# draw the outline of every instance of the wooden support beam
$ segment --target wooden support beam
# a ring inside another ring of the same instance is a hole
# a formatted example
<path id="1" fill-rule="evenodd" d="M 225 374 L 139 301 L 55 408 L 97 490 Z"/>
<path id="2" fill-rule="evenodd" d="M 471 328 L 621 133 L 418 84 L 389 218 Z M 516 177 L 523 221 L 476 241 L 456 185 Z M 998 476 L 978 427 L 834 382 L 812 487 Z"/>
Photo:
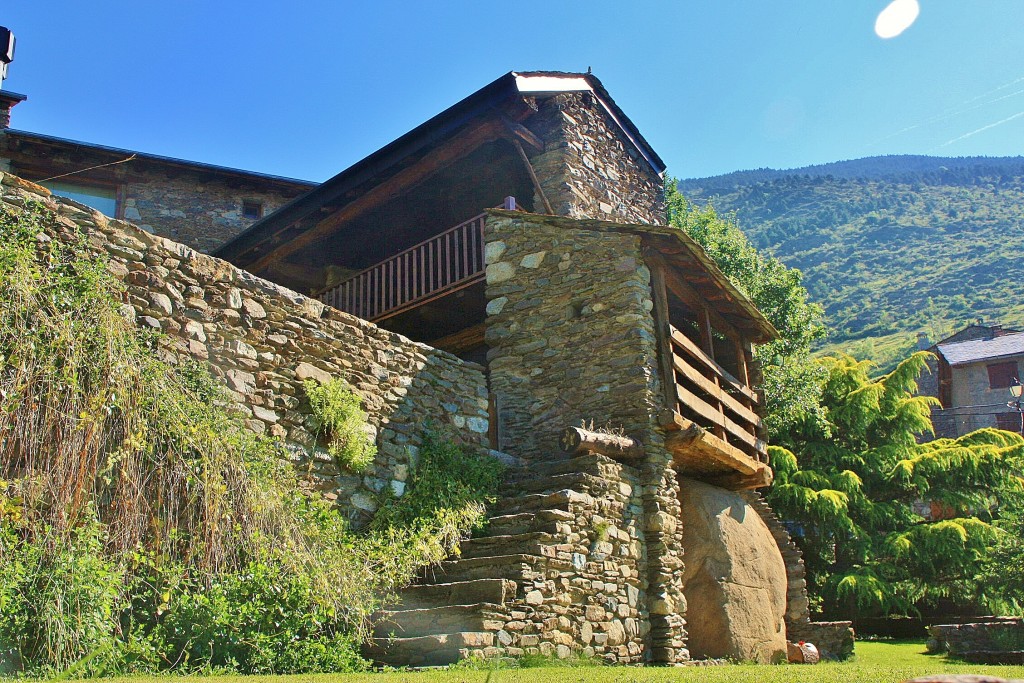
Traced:
<path id="1" fill-rule="evenodd" d="M 428 342 L 429 346 L 457 355 L 470 350 L 483 344 L 485 339 L 486 323 L 480 323 L 454 333 Z"/>
<path id="2" fill-rule="evenodd" d="M 664 262 L 653 261 L 648 263 L 652 276 L 652 292 L 654 307 L 653 311 L 655 323 L 657 348 L 659 360 L 660 376 L 663 387 L 663 408 L 674 412 L 676 396 L 675 389 L 676 380 L 673 368 L 673 355 L 670 337 L 668 298 L 664 274 Z"/>
<path id="3" fill-rule="evenodd" d="M 516 149 L 527 171 L 532 183 L 534 189 L 540 198 L 548 215 L 554 215 L 553 209 L 542 187 L 531 163 L 518 139 L 512 139 L 512 142 Z"/>
<path id="4" fill-rule="evenodd" d="M 616 435 L 608 433 L 590 431 L 580 427 L 568 427 L 562 434 L 560 441 L 563 452 L 570 455 L 592 452 L 615 458 L 630 460 L 635 460 L 642 457 L 644 453 L 644 448 L 640 442 L 630 437 Z"/>
<path id="5" fill-rule="evenodd" d="M 730 473 L 717 476 L 706 477 L 704 481 L 713 485 L 730 490 L 751 490 L 768 486 L 773 482 L 774 475 L 770 467 L 761 463 L 756 472 L 752 474 Z"/>
<path id="6" fill-rule="evenodd" d="M 729 322 L 716 311 L 707 305 L 708 301 L 713 299 L 703 296 L 680 276 L 665 262 L 663 257 L 655 250 L 651 249 L 648 252 L 652 261 L 660 261 L 664 270 L 666 285 L 671 292 L 700 315 L 703 310 L 712 327 L 731 339 L 742 339 L 740 332 Z"/>
<path id="7" fill-rule="evenodd" d="M 289 241 L 278 246 L 249 264 L 246 269 L 254 273 L 265 267 L 272 261 L 283 258 L 328 235 L 343 224 L 379 204 L 406 192 L 448 166 L 471 153 L 481 145 L 501 137 L 505 129 L 499 122 L 485 121 L 470 129 L 451 141 L 429 152 L 417 162 L 360 195 L 322 220 L 313 228 Z"/>
<path id="8" fill-rule="evenodd" d="M 502 122 L 512 136 L 533 148 L 537 152 L 544 152 L 546 147 L 544 141 L 536 135 L 524 125 L 503 114 L 501 116 Z"/>

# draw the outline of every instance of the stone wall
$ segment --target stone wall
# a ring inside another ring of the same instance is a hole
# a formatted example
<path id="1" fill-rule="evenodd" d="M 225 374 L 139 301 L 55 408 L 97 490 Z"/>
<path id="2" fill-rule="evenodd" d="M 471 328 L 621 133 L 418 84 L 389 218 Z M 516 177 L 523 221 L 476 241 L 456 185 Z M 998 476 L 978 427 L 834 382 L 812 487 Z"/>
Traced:
<path id="1" fill-rule="evenodd" d="M 646 455 L 638 473 L 646 546 L 645 576 L 650 624 L 648 641 L 650 661 L 669 663 L 689 659 L 685 646 L 685 602 L 682 592 L 682 530 L 677 481 L 654 418 L 662 407 L 649 272 L 643 261 L 639 236 L 616 229 L 616 224 L 492 211 L 485 229 L 487 272 L 487 343 L 491 388 L 497 409 L 499 448 L 526 460 L 545 460 L 558 452 L 558 438 L 564 428 L 585 421 L 622 430 L 644 443 Z"/>
<path id="2" fill-rule="evenodd" d="M 166 350 L 205 361 L 215 376 L 223 379 L 237 408 L 247 416 L 250 428 L 284 438 L 300 468 L 310 471 L 319 487 L 358 523 L 367 519 L 376 507 L 376 494 L 386 488 L 401 496 L 410 467 L 415 463 L 425 424 L 429 423 L 465 443 L 482 448 L 487 447 L 488 395 L 481 367 L 383 329 L 250 274 L 227 263 L 121 221 L 111 219 L 76 202 L 49 196 L 49 191 L 8 174 L 1 177 L 3 205 L 15 209 L 34 198 L 58 214 L 53 223 L 54 233 L 66 238 L 76 226 L 87 234 L 93 249 L 108 256 L 111 270 L 126 283 L 128 300 L 141 325 L 166 334 Z M 310 415 L 301 382 L 308 378 L 323 379 L 344 378 L 360 396 L 379 450 L 374 466 L 359 474 L 341 469 L 317 442 L 315 420 Z"/>
<path id="3" fill-rule="evenodd" d="M 254 183 L 228 183 L 217 180 L 205 180 L 184 176 L 172 178 L 155 172 L 143 182 L 133 180 L 123 185 L 122 217 L 145 230 L 185 244 L 204 253 L 209 253 L 253 224 L 256 220 L 242 216 L 242 201 L 254 201 L 262 203 L 263 215 L 267 215 L 313 186 L 296 183 L 294 190 L 272 189 Z"/>
<path id="4" fill-rule="evenodd" d="M 492 210 L 485 229 L 488 362 L 498 411 L 500 449 L 522 458 L 541 457 L 557 451 L 559 435 L 566 426 L 580 424 L 580 420 L 595 420 L 598 426 L 618 428 L 648 444 L 657 443 L 652 426 L 660 400 L 649 271 L 643 262 L 639 236 L 604 228 L 585 229 L 578 221 Z"/>
<path id="5" fill-rule="evenodd" d="M 545 151 L 531 159 L 542 187 L 556 214 L 578 218 L 591 218 L 660 225 L 665 223 L 662 181 L 660 177 L 611 120 L 601 104 L 592 93 L 566 93 L 537 101 L 538 111 L 529 121 L 530 128 L 546 143 Z M 544 206 L 539 196 L 534 198 L 534 207 Z"/>
<path id="6" fill-rule="evenodd" d="M 947 652 L 952 656 L 976 662 L 998 664 L 1024 664 L 1024 617 L 995 617 L 976 623 L 934 625 L 929 627 L 927 647 L 930 652 Z"/>
<path id="7" fill-rule="evenodd" d="M 787 583 L 787 603 L 785 617 L 787 637 L 790 642 L 806 641 L 815 645 L 823 658 L 843 661 L 854 654 L 855 634 L 851 621 L 811 622 L 810 615 L 805 564 L 800 550 L 774 512 L 757 492 L 749 491 L 742 494 L 748 503 L 758 514 L 768 527 L 780 551 L 786 567 Z"/>

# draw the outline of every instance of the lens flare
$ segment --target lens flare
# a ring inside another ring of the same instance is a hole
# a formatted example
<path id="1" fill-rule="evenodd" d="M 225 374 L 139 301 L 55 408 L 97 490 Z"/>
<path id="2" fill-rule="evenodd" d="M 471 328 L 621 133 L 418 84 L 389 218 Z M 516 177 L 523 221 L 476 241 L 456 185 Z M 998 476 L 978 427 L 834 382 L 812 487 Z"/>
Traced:
<path id="1" fill-rule="evenodd" d="M 913 24 L 919 15 L 920 9 L 918 0 L 894 0 L 880 12 L 875 23 L 875 32 L 880 38 L 887 39 L 898 36 Z"/>

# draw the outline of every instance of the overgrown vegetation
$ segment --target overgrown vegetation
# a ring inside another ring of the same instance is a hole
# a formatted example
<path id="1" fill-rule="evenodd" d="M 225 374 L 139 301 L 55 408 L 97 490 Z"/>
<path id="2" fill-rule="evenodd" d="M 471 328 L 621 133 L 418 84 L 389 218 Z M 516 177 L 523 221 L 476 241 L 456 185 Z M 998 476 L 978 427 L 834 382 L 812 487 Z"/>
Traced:
<path id="1" fill-rule="evenodd" d="M 361 411 L 361 399 L 340 379 L 334 378 L 323 383 L 311 379 L 304 382 L 304 387 L 312 409 L 328 439 L 328 451 L 338 464 L 344 468 L 356 472 L 361 472 L 371 465 L 376 455 L 376 448 L 366 430 L 365 414 Z"/>
<path id="2" fill-rule="evenodd" d="M 354 533 L 319 495 L 306 495 L 275 441 L 248 432 L 204 369 L 189 363 L 160 360 L 160 339 L 140 333 L 119 283 L 69 228 L 56 240 L 45 233 L 57 220 L 41 206 L 31 205 L 23 212 L 0 211 L 0 673 L 93 675 L 130 672 L 231 670 L 245 673 L 355 670 L 363 666 L 356 646 L 368 635 L 373 612 L 424 563 L 440 560 L 483 514 L 473 499 L 487 500 L 494 478 L 460 491 L 434 490 L 439 463 L 431 451 L 450 448 L 437 437 L 426 447 L 406 498 L 420 504 L 401 514 L 404 498 L 385 504 L 387 518 L 368 533 Z M 469 470 L 471 455 L 458 463 Z M 431 521 L 444 518 L 443 530 Z"/>
<path id="3" fill-rule="evenodd" d="M 931 434 L 930 409 L 935 399 L 915 395 L 917 378 L 924 368 L 927 354 L 918 353 L 900 363 L 892 372 L 879 378 L 870 377 L 871 364 L 848 356 L 826 357 L 821 362 L 828 374 L 822 392 L 823 415 L 806 417 L 781 434 L 777 445 L 769 448 L 776 479 L 767 499 L 781 516 L 790 522 L 798 545 L 804 550 L 811 593 L 820 600 L 819 607 L 829 615 L 864 616 L 905 614 L 939 608 L 1005 610 L 1021 597 L 1016 574 L 1004 582 L 997 577 L 1020 561 L 1019 525 L 1008 513 L 1019 499 L 1024 458 L 1024 437 L 1011 433 L 987 428 L 962 437 L 918 443 L 916 437 Z M 993 546 L 1004 548 L 1002 556 L 990 554 Z"/>

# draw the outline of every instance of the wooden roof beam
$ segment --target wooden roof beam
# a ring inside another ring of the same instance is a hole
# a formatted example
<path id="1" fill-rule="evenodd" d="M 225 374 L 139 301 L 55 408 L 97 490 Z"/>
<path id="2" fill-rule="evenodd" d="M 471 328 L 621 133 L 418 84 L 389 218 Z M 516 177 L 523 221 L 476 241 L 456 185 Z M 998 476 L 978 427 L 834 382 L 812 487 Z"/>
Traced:
<path id="1" fill-rule="evenodd" d="M 377 205 L 418 185 L 436 173 L 469 154 L 480 146 L 501 136 L 506 131 L 500 123 L 490 120 L 476 125 L 443 145 L 432 150 L 418 161 L 392 176 L 323 219 L 314 228 L 275 248 L 246 266 L 250 272 L 258 272 L 274 260 L 284 258 L 330 234 L 343 224 Z"/>

